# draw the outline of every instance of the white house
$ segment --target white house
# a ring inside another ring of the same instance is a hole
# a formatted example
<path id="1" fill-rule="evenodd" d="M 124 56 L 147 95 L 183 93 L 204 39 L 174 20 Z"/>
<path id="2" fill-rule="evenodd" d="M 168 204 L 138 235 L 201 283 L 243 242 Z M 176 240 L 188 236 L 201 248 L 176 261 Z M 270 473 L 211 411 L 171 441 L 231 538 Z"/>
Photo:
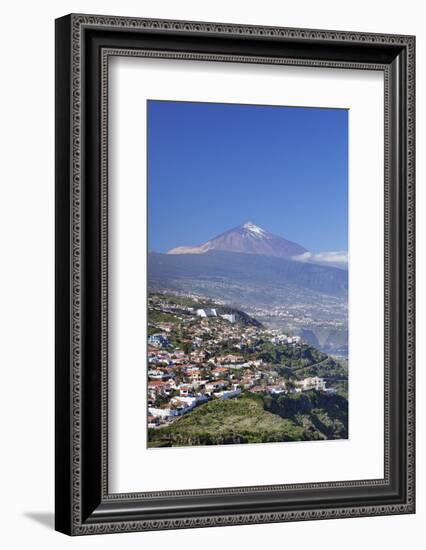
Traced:
<path id="1" fill-rule="evenodd" d="M 156 417 L 166 418 L 171 417 L 178 416 L 181 414 L 178 409 L 168 408 L 162 408 L 148 407 L 148 412 L 151 416 Z"/>
<path id="2" fill-rule="evenodd" d="M 167 408 L 148 407 L 148 414 L 156 418 L 160 417 L 161 418 L 177 417 L 183 415 L 191 410 L 200 403 L 208 400 L 207 396 L 198 395 L 191 397 L 178 397 L 172 398 L 170 402 L 172 406 Z"/>
<path id="3" fill-rule="evenodd" d="M 148 340 L 148 344 L 149 344 L 156 347 L 164 347 L 168 345 L 169 343 L 168 337 L 162 334 L 154 334 L 149 336 Z"/>
<path id="4" fill-rule="evenodd" d="M 284 384 L 280 384 L 282 385 L 271 385 L 267 388 L 270 394 L 277 395 L 284 393 L 288 393 Z"/>
<path id="5" fill-rule="evenodd" d="M 217 310 L 214 308 L 205 308 L 201 309 L 197 309 L 196 311 L 196 314 L 197 316 L 206 318 L 207 317 L 217 317 Z"/>
<path id="6" fill-rule="evenodd" d="M 233 389 L 231 390 L 227 390 L 219 392 L 214 393 L 215 397 L 216 397 L 223 400 L 235 397 L 241 394 L 241 389 L 233 385 Z"/>
<path id="7" fill-rule="evenodd" d="M 180 396 L 186 397 L 192 395 L 194 388 L 192 384 L 180 384 L 179 386 L 179 390 Z"/>
<path id="8" fill-rule="evenodd" d="M 219 380 L 215 381 L 212 381 L 208 382 L 205 386 L 205 391 L 209 393 L 216 392 L 227 385 L 229 381 L 223 380 Z"/>
<path id="9" fill-rule="evenodd" d="M 303 391 L 306 391 L 314 389 L 320 391 L 325 391 L 326 389 L 326 384 L 323 378 L 321 378 L 317 376 L 313 377 L 308 377 L 297 383 L 298 387 L 299 385 Z"/>
<path id="10" fill-rule="evenodd" d="M 284 334 L 280 334 L 275 336 L 270 339 L 271 343 L 276 344 L 280 344 L 287 343 L 288 341 L 288 336 Z"/>
<path id="11" fill-rule="evenodd" d="M 224 319 L 229 321 L 231 323 L 235 323 L 237 318 L 236 319 L 236 314 L 226 313 L 225 314 L 221 314 L 220 317 Z"/>
<path id="12" fill-rule="evenodd" d="M 164 376 L 165 378 L 165 373 L 162 371 L 157 369 L 153 369 L 148 371 L 148 377 L 154 379 L 161 380 Z"/>

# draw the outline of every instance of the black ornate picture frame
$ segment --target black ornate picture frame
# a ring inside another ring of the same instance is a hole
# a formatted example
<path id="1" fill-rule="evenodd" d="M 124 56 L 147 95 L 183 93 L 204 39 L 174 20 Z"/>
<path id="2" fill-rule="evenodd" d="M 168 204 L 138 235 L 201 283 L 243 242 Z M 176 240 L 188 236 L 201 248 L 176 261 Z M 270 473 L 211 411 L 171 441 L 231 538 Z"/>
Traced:
<path id="1" fill-rule="evenodd" d="M 56 429 L 56 530 L 71 535 L 78 535 L 166 529 L 415 513 L 414 399 L 414 275 L 415 37 L 407 36 L 131 18 L 72 14 L 56 20 Z M 107 127 L 108 119 L 108 58 L 119 55 L 159 58 L 220 61 L 382 71 L 384 75 L 384 121 L 385 292 L 384 479 L 339 482 L 219 488 L 147 493 L 111 494 L 108 490 L 108 347 L 108 279 L 107 275 L 108 185 Z"/>

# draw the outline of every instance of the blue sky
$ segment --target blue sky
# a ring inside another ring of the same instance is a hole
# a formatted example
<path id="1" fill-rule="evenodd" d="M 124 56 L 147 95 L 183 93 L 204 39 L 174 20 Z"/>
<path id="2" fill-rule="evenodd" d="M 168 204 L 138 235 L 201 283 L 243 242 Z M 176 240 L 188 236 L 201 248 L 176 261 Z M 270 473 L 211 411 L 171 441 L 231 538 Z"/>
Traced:
<path id="1" fill-rule="evenodd" d="M 348 110 L 331 109 L 162 101 L 148 100 L 148 249 L 163 252 L 177 246 L 198 245 L 237 225 L 249 220 L 271 232 L 301 244 L 311 252 L 347 250 L 348 198 Z"/>

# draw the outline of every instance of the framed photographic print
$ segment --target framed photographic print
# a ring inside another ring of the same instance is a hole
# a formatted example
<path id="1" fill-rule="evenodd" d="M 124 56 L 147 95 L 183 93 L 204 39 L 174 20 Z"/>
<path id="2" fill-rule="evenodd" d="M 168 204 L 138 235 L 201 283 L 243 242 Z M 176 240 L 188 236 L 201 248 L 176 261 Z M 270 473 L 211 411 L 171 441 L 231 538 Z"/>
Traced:
<path id="1" fill-rule="evenodd" d="M 414 224 L 415 38 L 405 36 L 72 14 L 56 20 L 56 530 L 73 535 L 414 513 Z"/>

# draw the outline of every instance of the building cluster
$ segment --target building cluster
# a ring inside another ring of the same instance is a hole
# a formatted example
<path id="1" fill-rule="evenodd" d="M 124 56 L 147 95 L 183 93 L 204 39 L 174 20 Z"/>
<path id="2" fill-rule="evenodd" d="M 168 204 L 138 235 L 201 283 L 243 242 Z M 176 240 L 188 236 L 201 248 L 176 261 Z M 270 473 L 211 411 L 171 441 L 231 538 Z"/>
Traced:
<path id="1" fill-rule="evenodd" d="M 270 338 L 270 342 L 277 345 L 282 344 L 298 344 L 302 341 L 300 336 L 288 336 L 284 334 L 277 334 Z"/>
<path id="2" fill-rule="evenodd" d="M 217 308 L 201 308 L 196 310 L 196 315 L 203 318 L 212 317 L 220 317 L 234 324 L 237 320 L 237 315 L 234 313 L 222 313 L 218 312 Z"/>
<path id="3" fill-rule="evenodd" d="M 148 340 L 148 426 L 153 428 L 172 423 L 178 418 L 211 399 L 228 399 L 237 397 L 244 391 L 255 393 L 267 393 L 274 395 L 312 390 L 330 391 L 321 377 L 312 377 L 301 380 L 290 380 L 282 376 L 271 364 L 256 356 L 255 351 L 259 341 L 296 346 L 300 344 L 300 338 L 283 334 L 278 331 L 236 322 L 236 317 L 234 313 L 219 314 L 215 308 L 186 308 L 185 313 L 180 305 L 176 307 L 164 300 L 160 305 L 158 299 L 154 304 L 157 311 L 182 315 L 177 328 L 175 321 L 166 317 L 154 323 L 149 321 L 148 326 L 150 333 Z"/>

